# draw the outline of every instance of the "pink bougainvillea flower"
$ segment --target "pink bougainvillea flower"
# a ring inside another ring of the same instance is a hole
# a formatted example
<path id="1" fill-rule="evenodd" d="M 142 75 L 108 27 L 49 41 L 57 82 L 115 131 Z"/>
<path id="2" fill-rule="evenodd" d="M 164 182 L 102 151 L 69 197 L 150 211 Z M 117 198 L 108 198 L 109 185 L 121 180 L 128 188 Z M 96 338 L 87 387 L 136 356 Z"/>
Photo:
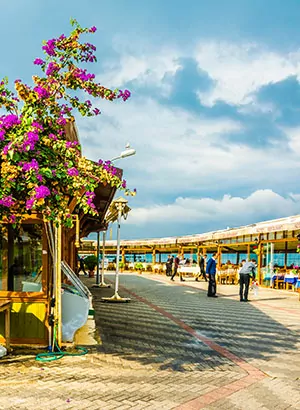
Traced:
<path id="1" fill-rule="evenodd" d="M 15 200 L 13 199 L 11 195 L 7 196 L 5 196 L 0 199 L 0 205 L 4 206 L 5 207 L 9 208 L 15 204 Z"/>
<path id="2" fill-rule="evenodd" d="M 42 59 L 38 58 L 37 57 L 34 61 L 34 64 L 37 65 L 43 65 L 45 63 Z"/>
<path id="3" fill-rule="evenodd" d="M 36 121 L 33 121 L 31 125 L 35 128 L 42 131 L 44 128 L 42 124 Z"/>
<path id="4" fill-rule="evenodd" d="M 14 223 L 16 222 L 16 217 L 13 213 L 11 216 L 10 214 L 9 221 L 9 222 L 13 224 Z"/>
<path id="5" fill-rule="evenodd" d="M 73 168 L 70 168 L 67 170 L 67 174 L 70 176 L 78 176 L 79 174 L 78 170 L 76 168 L 72 167 Z"/>
<path id="6" fill-rule="evenodd" d="M 47 54 L 50 56 L 54 56 L 56 55 L 55 48 L 56 44 L 56 40 L 54 39 L 50 39 L 52 40 L 48 40 L 47 42 L 42 48 L 45 52 Z"/>
<path id="7" fill-rule="evenodd" d="M 39 165 L 36 159 L 32 159 L 32 161 L 28 162 L 23 164 L 22 169 L 22 170 L 26 172 L 32 170 L 38 171 L 39 167 Z"/>
<path id="8" fill-rule="evenodd" d="M 50 62 L 47 68 L 46 73 L 47 76 L 51 76 L 52 74 L 57 72 L 58 70 L 59 72 L 60 66 L 55 62 Z"/>
<path id="9" fill-rule="evenodd" d="M 35 200 L 34 198 L 31 198 L 27 200 L 26 203 L 26 208 L 27 210 L 31 210 L 33 208 Z"/>
<path id="10" fill-rule="evenodd" d="M 130 90 L 112 90 L 96 82 L 95 75 L 80 65 L 96 61 L 96 47 L 92 44 L 80 41 L 80 36 L 95 32 L 97 27 L 83 28 L 74 20 L 70 21 L 74 29 L 69 36 L 62 35 L 44 42 L 42 49 L 46 55 L 45 58 L 35 58 L 34 63 L 44 73 L 40 76 L 33 75 L 33 86 L 28 85 L 17 79 L 14 86 L 17 95 L 9 89 L 7 79 L 0 80 L 0 108 L 6 110 L 6 115 L 0 115 L 0 143 L 1 163 L 0 186 L 0 219 L 5 218 L 12 223 L 20 223 L 22 215 L 38 206 L 38 210 L 49 220 L 70 227 L 72 223 L 68 203 L 69 199 L 75 198 L 79 209 L 86 213 L 97 215 L 97 210 L 94 201 L 96 188 L 102 183 L 130 192 L 126 187 L 126 182 L 121 180 L 117 170 L 110 161 L 94 163 L 81 155 L 81 148 L 78 141 L 66 141 L 70 135 L 68 125 L 69 121 L 75 121 L 73 111 L 78 111 L 81 116 L 95 116 L 101 113 L 100 109 L 93 106 L 93 100 L 98 102 L 99 98 L 111 101 L 119 98 L 125 101 L 130 97 Z M 86 190 L 85 195 L 73 196 L 82 188 Z M 91 97 L 77 98 L 73 93 L 85 94 Z"/>
<path id="11" fill-rule="evenodd" d="M 44 198 L 50 195 L 51 193 L 48 187 L 42 185 L 35 188 L 35 198 L 37 199 Z"/>
<path id="12" fill-rule="evenodd" d="M 40 86 L 36 86 L 38 87 L 34 87 L 34 91 L 38 94 L 39 98 L 48 98 L 50 95 L 49 91 L 48 91 L 44 88 Z"/>

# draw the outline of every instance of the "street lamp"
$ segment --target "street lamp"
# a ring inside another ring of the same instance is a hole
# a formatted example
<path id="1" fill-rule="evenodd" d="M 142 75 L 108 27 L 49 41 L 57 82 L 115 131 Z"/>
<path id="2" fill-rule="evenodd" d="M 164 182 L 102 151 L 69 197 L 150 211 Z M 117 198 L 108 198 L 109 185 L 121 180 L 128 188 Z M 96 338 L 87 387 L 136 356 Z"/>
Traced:
<path id="1" fill-rule="evenodd" d="M 92 287 L 101 288 L 110 288 L 110 285 L 105 283 L 104 278 L 104 271 L 105 265 L 104 267 L 105 255 L 105 249 L 106 235 L 106 231 L 105 229 L 102 233 L 102 251 L 101 272 L 101 283 L 100 280 L 99 262 L 100 248 L 100 233 L 98 230 L 97 235 L 97 267 L 96 280 L 96 284 L 92 285 Z"/>
<path id="2" fill-rule="evenodd" d="M 111 162 L 115 161 L 116 160 L 131 156 L 136 154 L 136 150 L 132 148 L 130 148 L 130 144 L 128 143 L 127 143 L 124 151 L 122 151 L 120 155 L 112 159 L 111 158 Z"/>
<path id="3" fill-rule="evenodd" d="M 104 264 L 105 250 L 106 232 L 104 229 L 102 239 L 103 237 L 102 244 L 102 253 L 101 276 L 101 283 L 100 281 L 99 262 L 97 263 L 97 267 L 96 284 L 92 287 L 96 287 L 105 288 L 110 287 L 110 285 L 105 283 L 104 278 Z M 116 160 L 128 157 L 136 154 L 136 150 L 130 147 L 130 143 L 127 143 L 124 151 L 122 151 L 120 155 L 110 160 L 112 162 Z M 117 219 L 116 210 L 110 207 L 108 214 L 105 219 L 107 223 L 113 222 Z M 99 260 L 100 250 L 100 233 L 98 230 L 97 235 L 97 260 Z M 128 210 L 131 209 L 127 206 Z M 124 216 L 125 218 L 125 213 Z"/>
<path id="4" fill-rule="evenodd" d="M 129 211 L 132 210 L 127 206 L 128 201 L 121 197 L 113 201 L 110 208 L 110 213 L 107 219 L 114 220 L 117 215 L 117 241 L 116 264 L 115 287 L 115 294 L 111 297 L 105 297 L 101 298 L 102 301 L 107 302 L 129 302 L 131 298 L 123 298 L 118 294 L 119 282 L 119 268 L 120 246 L 120 228 L 122 215 L 126 219 Z"/>

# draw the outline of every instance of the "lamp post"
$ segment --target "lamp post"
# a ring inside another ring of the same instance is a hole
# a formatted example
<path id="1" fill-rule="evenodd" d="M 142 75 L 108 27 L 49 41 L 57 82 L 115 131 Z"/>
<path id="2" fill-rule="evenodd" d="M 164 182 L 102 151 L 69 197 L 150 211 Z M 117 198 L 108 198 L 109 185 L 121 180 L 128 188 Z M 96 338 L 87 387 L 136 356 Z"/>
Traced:
<path id="1" fill-rule="evenodd" d="M 117 243 L 116 264 L 115 287 L 115 294 L 111 297 L 104 297 L 100 299 L 104 302 L 129 302 L 131 298 L 123 298 L 118 294 L 119 286 L 119 269 L 120 247 L 120 228 L 122 215 L 126 219 L 130 209 L 127 205 L 128 201 L 121 197 L 113 201 L 111 208 L 111 212 L 113 215 L 113 211 L 117 212 Z"/>
<path id="2" fill-rule="evenodd" d="M 128 143 L 127 143 L 124 151 L 122 151 L 120 155 L 112 159 L 111 158 L 111 163 L 112 162 L 116 160 L 121 159 L 126 157 L 131 156 L 136 154 L 136 150 L 132 148 L 130 148 L 130 144 Z"/>
<path id="3" fill-rule="evenodd" d="M 99 263 L 97 263 L 96 284 L 92 287 L 108 288 L 111 286 L 105 283 L 104 278 L 104 267 L 105 249 L 106 231 L 103 231 L 102 242 L 102 252 L 101 275 L 101 284 L 99 278 L 100 278 L 99 271 Z M 112 159 L 111 158 L 111 162 L 120 159 L 137 154 L 136 153 L 136 149 L 130 148 L 130 143 L 127 143 L 124 151 L 122 151 L 120 155 Z M 100 233 L 98 230 L 97 235 L 97 261 L 99 260 L 100 250 Z M 111 209 L 110 207 L 110 211 L 107 219 L 105 220 L 108 222 L 112 222 L 115 220 L 111 217 L 116 209 Z M 127 201 L 122 198 L 118 198 L 123 200 L 122 202 L 126 201 L 124 208 L 124 210 L 127 205 Z M 118 221 L 118 232 L 120 225 Z M 127 206 L 128 210 L 127 213 L 131 209 Z M 119 265 L 119 260 L 116 264 Z M 125 213 L 123 213 L 123 214 L 125 218 Z"/>
<path id="4" fill-rule="evenodd" d="M 97 288 L 110 288 L 110 285 L 105 283 L 104 278 L 104 270 L 105 266 L 104 265 L 105 251 L 106 231 L 102 231 L 102 253 L 101 272 L 101 283 L 100 280 L 99 259 L 100 251 L 100 233 L 98 230 L 97 235 L 97 267 L 96 280 L 96 284 L 91 286 Z"/>

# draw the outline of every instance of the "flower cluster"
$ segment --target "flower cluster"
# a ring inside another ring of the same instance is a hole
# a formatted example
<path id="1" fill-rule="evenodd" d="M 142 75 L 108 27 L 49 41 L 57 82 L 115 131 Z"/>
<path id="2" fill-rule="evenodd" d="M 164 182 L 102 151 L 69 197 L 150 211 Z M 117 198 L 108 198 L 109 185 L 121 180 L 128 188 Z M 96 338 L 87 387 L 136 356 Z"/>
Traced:
<path id="1" fill-rule="evenodd" d="M 12 223 L 19 223 L 24 215 L 33 211 L 43 214 L 46 219 L 57 223 L 61 221 L 65 226 L 72 226 L 73 221 L 69 207 L 70 201 L 75 198 L 77 209 L 97 216 L 97 210 L 94 202 L 95 190 L 100 184 L 109 185 L 124 190 L 126 194 L 136 194 L 126 188 L 126 181 L 121 179 L 116 168 L 108 161 L 95 163 L 81 156 L 81 148 L 77 141 L 66 141 L 68 126 L 74 121 L 73 110 L 77 110 L 82 116 L 92 116 L 100 114 L 100 109 L 94 106 L 91 100 L 106 99 L 111 101 L 119 98 L 125 101 L 131 96 L 128 90 L 111 90 L 96 82 L 95 75 L 80 67 L 80 63 L 87 63 L 96 61 L 95 51 L 96 47 L 89 43 L 80 42 L 80 35 L 96 32 L 96 28 L 81 28 L 76 21 L 72 20 L 73 30 L 68 37 L 64 35 L 44 42 L 43 49 L 46 58 L 36 58 L 33 63 L 42 69 L 43 76 L 33 76 L 34 85 L 32 87 L 19 80 L 15 81 L 16 95 L 8 89 L 8 81 L 5 77 L 0 83 L 0 107 L 6 110 L 8 114 L 0 116 L 0 153 L 1 157 L 0 190 L 0 219 L 5 219 Z M 89 95 L 89 99 L 81 101 L 73 91 L 85 92 Z"/>
<path id="2" fill-rule="evenodd" d="M 294 265 L 293 264 L 292 269 L 290 272 L 295 275 L 298 275 L 299 273 L 299 267 L 298 265 Z"/>

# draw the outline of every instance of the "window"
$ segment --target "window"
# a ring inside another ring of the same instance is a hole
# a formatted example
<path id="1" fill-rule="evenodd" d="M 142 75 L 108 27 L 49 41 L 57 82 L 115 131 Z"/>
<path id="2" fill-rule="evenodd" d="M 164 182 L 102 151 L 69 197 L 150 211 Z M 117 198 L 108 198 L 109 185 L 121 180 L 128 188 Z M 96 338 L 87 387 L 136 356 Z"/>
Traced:
<path id="1" fill-rule="evenodd" d="M 19 230 L 14 229 L 11 225 L 0 225 L 0 290 L 5 291 L 42 291 L 41 281 L 42 275 L 42 246 L 43 228 L 41 224 L 23 224 Z"/>
<path id="2" fill-rule="evenodd" d="M 285 237 L 284 234 L 284 232 L 276 232 L 276 239 L 281 239 Z"/>

